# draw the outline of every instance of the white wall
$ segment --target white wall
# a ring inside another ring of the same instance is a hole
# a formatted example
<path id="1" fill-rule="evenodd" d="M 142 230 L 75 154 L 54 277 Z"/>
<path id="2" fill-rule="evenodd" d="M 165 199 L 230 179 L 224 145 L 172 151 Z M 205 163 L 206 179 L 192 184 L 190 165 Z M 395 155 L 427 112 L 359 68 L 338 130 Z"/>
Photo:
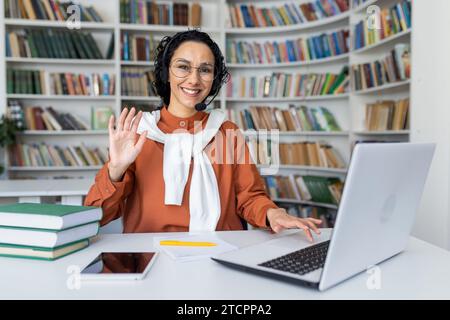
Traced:
<path id="1" fill-rule="evenodd" d="M 414 228 L 413 235 L 444 248 L 450 249 L 450 221 L 449 217 L 450 173 L 450 43 L 448 36 L 450 29 L 450 0 L 415 0 L 413 5 L 412 40 L 412 71 L 411 104 L 411 142 L 437 142 L 437 147 Z"/>

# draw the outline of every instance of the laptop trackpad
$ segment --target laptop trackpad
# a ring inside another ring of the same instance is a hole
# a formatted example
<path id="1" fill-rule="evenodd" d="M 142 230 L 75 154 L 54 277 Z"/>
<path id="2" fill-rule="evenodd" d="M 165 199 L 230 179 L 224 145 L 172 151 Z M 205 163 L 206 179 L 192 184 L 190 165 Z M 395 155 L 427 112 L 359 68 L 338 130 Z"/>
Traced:
<path id="1" fill-rule="evenodd" d="M 310 243 L 303 231 L 300 231 L 290 235 L 271 240 L 265 243 L 266 245 L 275 246 L 281 249 L 285 248 L 294 251 L 325 241 L 329 240 L 331 237 L 331 229 L 320 230 L 322 231 L 320 235 L 313 234 L 314 243 Z"/>

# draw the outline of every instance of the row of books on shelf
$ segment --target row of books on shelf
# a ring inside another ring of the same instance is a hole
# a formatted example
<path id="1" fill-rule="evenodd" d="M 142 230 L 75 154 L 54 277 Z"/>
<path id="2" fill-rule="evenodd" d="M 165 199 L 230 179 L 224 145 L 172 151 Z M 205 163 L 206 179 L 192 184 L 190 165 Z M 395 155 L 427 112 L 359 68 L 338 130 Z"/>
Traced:
<path id="1" fill-rule="evenodd" d="M 374 44 L 384 39 L 399 33 L 409 30 L 411 27 L 411 0 L 403 0 L 388 8 L 383 8 L 375 18 L 379 25 L 375 27 L 369 27 L 369 20 L 365 19 L 356 24 L 354 28 L 354 49 L 359 49 L 369 45 Z"/>
<path id="2" fill-rule="evenodd" d="M 232 77 L 227 84 L 227 97 L 244 98 L 288 97 L 298 97 L 315 96 L 333 94 L 341 94 L 347 92 L 350 80 L 349 76 L 348 67 L 345 65 L 339 74 L 327 73 L 323 74 L 313 73 L 305 74 L 295 73 L 297 74 L 278 72 L 274 72 L 270 75 L 264 76 L 240 76 Z"/>
<path id="3" fill-rule="evenodd" d="M 372 1 L 370 0 L 352 0 L 351 3 L 352 8 L 354 8 L 359 7 L 359 6 L 364 4 L 369 1 Z"/>
<path id="4" fill-rule="evenodd" d="M 228 27 L 244 28 L 259 27 L 266 27 L 292 25 L 315 21 L 340 14 L 349 10 L 348 0 L 317 0 L 303 3 L 287 3 L 281 6 L 259 6 L 243 4 L 228 4 L 228 11 L 226 21 Z"/>
<path id="5" fill-rule="evenodd" d="M 121 59 L 124 61 L 154 61 L 156 49 L 159 41 L 155 40 L 152 34 L 144 35 L 134 34 L 127 32 L 122 32 L 121 39 Z"/>
<path id="6" fill-rule="evenodd" d="M 155 80 L 154 72 L 151 70 L 143 68 L 129 67 L 123 67 L 121 70 L 121 94 L 124 96 L 156 96 L 156 92 L 153 83 Z"/>
<path id="7" fill-rule="evenodd" d="M 114 95 L 115 89 L 115 77 L 106 73 L 102 75 L 97 73 L 87 74 L 61 73 L 52 73 L 42 70 L 29 70 L 13 69 L 7 68 L 7 94 L 41 94 L 64 95 L 82 95 L 91 96 Z"/>
<path id="8" fill-rule="evenodd" d="M 133 106 L 138 113 L 139 111 L 146 112 L 151 112 L 160 108 L 162 106 L 158 103 L 147 103 L 149 102 L 135 103 L 134 100 L 132 104 L 128 103 L 125 101 L 123 101 L 121 105 L 121 110 L 123 110 L 125 108 L 131 109 Z"/>
<path id="9" fill-rule="evenodd" d="M 27 144 L 22 144 L 20 143 L 10 146 L 9 154 L 9 158 L 11 166 L 39 167 L 43 166 L 47 167 L 60 166 L 97 166 L 105 164 L 108 159 L 108 151 L 106 147 L 97 147 L 89 148 L 83 143 L 77 146 L 67 146 L 65 147 L 48 145 L 42 141 L 40 144 L 35 143 Z"/>
<path id="10" fill-rule="evenodd" d="M 340 30 L 329 34 L 325 33 L 319 35 L 306 38 L 300 38 L 292 40 L 286 40 L 283 42 L 267 41 L 262 44 L 258 42 L 238 41 L 227 39 L 227 62 L 232 63 L 251 63 L 255 64 L 270 63 L 276 63 L 302 61 L 308 61 L 330 57 L 337 56 L 348 52 L 348 42 L 349 34 L 348 30 Z"/>
<path id="11" fill-rule="evenodd" d="M 409 99 L 402 99 L 397 101 L 389 100 L 373 102 L 366 105 L 365 122 L 365 126 L 366 130 L 371 131 L 401 130 L 409 129 Z"/>
<path id="12" fill-rule="evenodd" d="M 294 143 L 276 143 L 272 141 L 262 141 L 255 138 L 249 137 L 248 142 L 249 151 L 252 156 L 252 160 L 257 164 L 264 165 L 293 165 L 314 167 L 343 169 L 347 166 L 337 150 L 327 143 L 309 141 Z"/>
<path id="13" fill-rule="evenodd" d="M 193 26 L 200 26 L 202 19 L 202 7 L 198 2 L 188 3 L 177 2 L 173 3 L 157 3 L 152 0 L 120 0 L 120 23 L 145 24 L 166 25 Z"/>
<path id="14" fill-rule="evenodd" d="M 79 116 L 77 114 L 57 111 L 51 106 L 45 108 L 45 109 L 39 106 L 23 107 L 21 106 L 19 101 L 14 100 L 10 100 L 8 104 L 8 113 L 12 119 L 16 119 L 16 122 L 23 123 L 26 130 L 45 130 L 50 131 L 73 130 L 104 130 L 108 128 L 109 117 L 113 114 L 112 108 L 107 106 L 103 107 L 91 107 L 91 117 L 90 122 Z"/>
<path id="15" fill-rule="evenodd" d="M 72 59 L 111 59 L 113 55 L 114 44 L 113 46 L 114 38 L 112 34 L 106 57 L 103 55 L 91 33 L 87 32 L 45 29 L 22 29 L 24 30 L 13 31 L 9 32 L 6 36 L 5 42 L 6 46 L 6 56 L 11 57 Z"/>
<path id="16" fill-rule="evenodd" d="M 302 201 L 309 201 L 326 204 L 339 204 L 341 197 L 344 183 L 339 178 L 333 177 L 326 177 L 306 175 L 290 175 L 286 176 L 268 176 L 264 177 L 267 189 L 272 198 L 297 200 Z"/>
<path id="17" fill-rule="evenodd" d="M 284 109 L 276 107 L 262 106 L 251 106 L 247 109 L 239 111 L 230 107 L 227 111 L 229 119 L 235 123 L 244 130 L 279 130 L 283 132 L 292 131 L 298 132 L 307 131 L 324 131 L 328 132 L 335 131 L 342 131 L 334 116 L 326 107 L 310 107 L 289 105 L 289 109 Z"/>
<path id="18" fill-rule="evenodd" d="M 410 49 L 409 44 L 402 44 L 404 43 L 395 45 L 394 49 L 387 54 L 382 59 L 367 63 L 352 65 L 353 81 L 353 86 L 354 90 L 362 90 L 387 84 L 406 80 L 410 78 L 410 71 L 411 67 L 410 60 Z"/>
<path id="19" fill-rule="evenodd" d="M 93 22 L 104 22 L 101 16 L 94 6 L 83 5 L 78 2 L 76 4 L 72 1 L 44 0 L 4 0 L 5 17 L 10 18 L 35 20 L 66 21 L 71 16 L 73 11 L 68 8 L 75 4 L 79 9 L 80 17 L 80 21 Z"/>
<path id="20" fill-rule="evenodd" d="M 102 216 L 102 209 L 98 207 L 67 205 L 43 203 L 17 203 L 0 205 L 0 256 L 34 259 L 53 261 L 88 247 L 91 238 L 97 235 L 99 230 L 99 222 Z"/>
<path id="21" fill-rule="evenodd" d="M 319 219 L 323 222 L 320 225 L 321 228 L 334 228 L 337 213 L 335 209 L 331 209 L 322 207 L 308 205 L 304 205 L 288 203 L 282 201 L 277 203 L 277 207 L 284 208 L 287 212 L 287 213 L 293 216 L 301 218 L 312 218 Z"/>

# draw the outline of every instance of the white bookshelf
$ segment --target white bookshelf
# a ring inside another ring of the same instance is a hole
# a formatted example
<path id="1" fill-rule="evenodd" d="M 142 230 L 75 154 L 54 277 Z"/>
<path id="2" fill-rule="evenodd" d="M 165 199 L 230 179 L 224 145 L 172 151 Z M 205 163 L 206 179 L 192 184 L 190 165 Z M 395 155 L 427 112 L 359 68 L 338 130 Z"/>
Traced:
<path id="1" fill-rule="evenodd" d="M 99 107 L 107 105 L 112 107 L 116 115 L 120 113 L 122 102 L 131 105 L 135 103 L 159 103 L 159 97 L 121 96 L 120 68 L 132 66 L 150 68 L 154 67 L 153 61 L 122 61 L 120 54 L 120 34 L 125 31 L 135 34 L 147 34 L 151 32 L 155 39 L 188 29 L 182 26 L 173 26 L 126 24 L 120 22 L 119 0 L 104 1 L 100 0 L 84 0 L 80 3 L 93 4 L 106 20 L 102 23 L 81 23 L 81 30 L 92 32 L 101 50 L 105 53 L 108 45 L 108 35 L 113 35 L 115 42 L 114 58 L 110 60 L 82 60 L 26 58 L 6 58 L 3 49 L 0 62 L 1 114 L 5 111 L 8 99 L 18 99 L 23 106 L 38 105 L 44 106 L 51 105 L 58 111 L 66 112 L 70 111 L 75 112 L 89 123 L 91 108 Z M 284 108 L 291 104 L 312 107 L 323 106 L 329 109 L 335 116 L 342 128 L 343 132 L 280 132 L 280 142 L 323 141 L 332 145 L 348 164 L 352 142 L 358 139 L 370 139 L 379 137 L 390 140 L 409 140 L 409 131 L 393 132 L 366 132 L 362 126 L 365 103 L 379 99 L 399 98 L 409 96 L 409 81 L 366 90 L 336 95 L 272 98 L 251 98 L 227 97 L 225 86 L 221 91 L 216 100 L 221 109 L 231 108 L 240 109 L 256 104 L 264 104 Z M 349 28 L 350 32 L 350 49 L 352 42 L 353 25 L 363 17 L 365 9 L 372 4 L 387 6 L 399 0 L 370 0 L 358 7 L 337 16 L 312 22 L 289 26 L 258 28 L 230 28 L 226 20 L 226 3 L 249 3 L 249 0 L 198 0 L 202 6 L 202 31 L 208 32 L 226 56 L 226 39 L 249 40 L 274 40 L 283 41 L 287 38 L 297 38 Z M 6 67 L 44 69 L 52 71 L 91 72 L 107 72 L 115 75 L 115 95 L 94 97 L 88 96 L 22 95 L 6 94 Z M 339 72 L 343 66 L 375 60 L 397 43 L 409 40 L 412 31 L 407 31 L 373 45 L 338 56 L 324 59 L 288 63 L 254 64 L 227 64 L 231 75 L 258 75 L 270 73 L 274 71 L 298 73 L 310 73 Z M 108 146 L 108 130 L 94 131 L 82 131 L 46 132 L 27 131 L 20 135 L 20 139 L 27 143 L 37 141 L 50 141 L 60 145 L 79 144 L 82 140 L 89 146 Z M 7 173 L 19 174 L 23 172 L 37 176 L 46 176 L 63 172 L 71 176 L 94 176 L 98 167 L 9 167 L 5 160 Z M 17 19 L 4 19 L 3 5 L 0 11 L 0 36 L 4 38 L 6 32 L 13 29 L 32 28 L 66 28 L 66 22 L 42 21 L 32 21 Z M 280 174 L 297 173 L 313 174 L 345 178 L 346 169 L 337 169 L 280 165 Z M 255 5 L 268 6 L 293 2 L 302 3 L 308 0 L 259 0 L 252 1 Z M 245 135 L 254 135 L 254 132 L 244 132 Z M 175 2 L 175 0 L 168 0 L 164 2 Z M 193 2 L 189 0 L 180 2 Z"/>
<path id="2" fill-rule="evenodd" d="M 347 61 L 349 54 L 342 54 L 337 56 L 326 58 L 307 61 L 288 62 L 284 63 L 272 63 L 260 64 L 228 63 L 227 66 L 229 69 L 240 68 L 247 68 L 252 69 L 257 68 L 264 68 L 269 69 L 283 67 L 296 67 L 312 65 L 316 64 L 327 63 L 337 61 Z"/>
<path id="3" fill-rule="evenodd" d="M 363 90 L 351 90 L 349 96 L 350 111 L 352 118 L 352 128 L 350 138 L 352 141 L 359 140 L 369 140 L 400 141 L 405 142 L 410 140 L 410 130 L 390 131 L 368 131 L 364 128 L 365 104 L 381 100 L 397 100 L 410 97 L 410 80 L 405 80 Z M 381 9 L 390 7 L 401 0 L 368 0 L 357 7 L 352 9 L 350 19 L 351 40 L 352 49 L 350 53 L 349 61 L 351 65 L 375 61 L 394 48 L 397 43 L 410 43 L 411 34 L 411 30 L 404 31 L 359 49 L 353 50 L 354 28 L 356 24 L 367 16 L 366 10 L 372 5 L 376 5 Z"/>

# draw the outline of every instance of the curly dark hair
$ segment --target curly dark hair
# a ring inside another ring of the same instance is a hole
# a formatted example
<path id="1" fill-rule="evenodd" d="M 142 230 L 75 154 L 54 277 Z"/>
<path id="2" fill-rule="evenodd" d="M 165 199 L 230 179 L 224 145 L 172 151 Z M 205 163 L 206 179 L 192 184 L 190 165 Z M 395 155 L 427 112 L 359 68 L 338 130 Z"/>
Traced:
<path id="1" fill-rule="evenodd" d="M 157 93 L 161 98 L 163 103 L 168 106 L 170 102 L 170 85 L 168 82 L 168 69 L 170 62 L 175 50 L 185 41 L 194 41 L 206 44 L 211 50 L 215 58 L 215 78 L 212 85 L 211 90 L 205 99 L 218 93 L 222 85 L 228 81 L 230 75 L 226 67 L 223 55 L 219 47 L 210 37 L 207 33 L 195 29 L 179 32 L 172 36 L 164 36 L 156 48 L 155 61 L 155 80 L 153 84 Z"/>

